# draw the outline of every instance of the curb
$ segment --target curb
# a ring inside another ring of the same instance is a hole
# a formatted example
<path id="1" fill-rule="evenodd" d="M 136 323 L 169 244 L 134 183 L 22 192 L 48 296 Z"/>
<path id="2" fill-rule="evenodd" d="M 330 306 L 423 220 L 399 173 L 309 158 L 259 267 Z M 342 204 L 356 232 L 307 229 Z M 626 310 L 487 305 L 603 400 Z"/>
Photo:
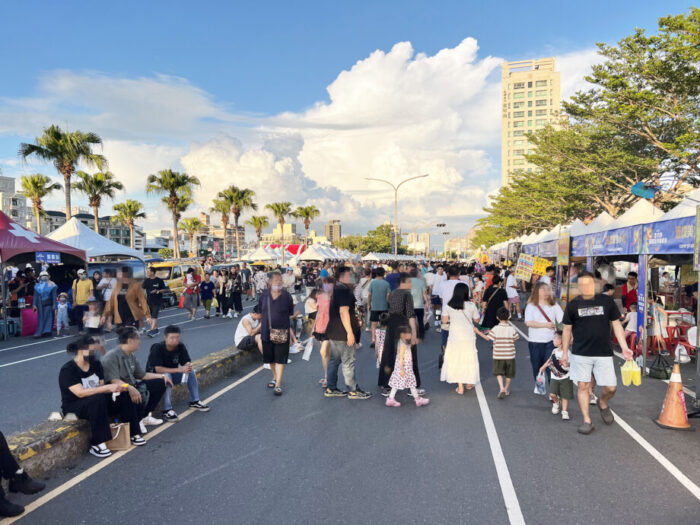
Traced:
<path id="1" fill-rule="evenodd" d="M 45 421 L 25 432 L 11 435 L 7 439 L 9 448 L 22 468 L 32 476 L 38 478 L 47 476 L 52 470 L 69 465 L 88 452 L 90 437 L 89 424 L 84 419 L 72 422 L 60 421 Z M 197 376 L 200 389 L 210 386 L 224 379 L 229 375 L 261 359 L 260 352 L 242 351 L 233 346 L 208 355 L 192 363 Z M 171 396 L 174 403 L 189 400 L 189 392 L 186 385 L 176 385 Z"/>

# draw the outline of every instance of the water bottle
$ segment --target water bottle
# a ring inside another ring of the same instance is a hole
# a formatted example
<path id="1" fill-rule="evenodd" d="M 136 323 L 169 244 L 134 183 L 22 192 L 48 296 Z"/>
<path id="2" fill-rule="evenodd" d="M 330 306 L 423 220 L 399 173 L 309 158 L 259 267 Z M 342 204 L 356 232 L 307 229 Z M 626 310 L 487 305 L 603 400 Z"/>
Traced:
<path id="1" fill-rule="evenodd" d="M 20 297 L 18 300 L 18 305 L 20 309 L 21 309 L 25 308 L 25 304 L 26 302 L 24 297 Z"/>

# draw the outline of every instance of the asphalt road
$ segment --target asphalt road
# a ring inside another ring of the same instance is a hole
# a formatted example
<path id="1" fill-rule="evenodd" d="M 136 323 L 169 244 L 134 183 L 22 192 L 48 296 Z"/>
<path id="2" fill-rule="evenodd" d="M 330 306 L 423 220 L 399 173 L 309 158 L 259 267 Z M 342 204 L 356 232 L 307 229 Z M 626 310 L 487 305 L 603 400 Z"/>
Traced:
<path id="1" fill-rule="evenodd" d="M 568 423 L 551 414 L 549 401 L 534 395 L 526 342 L 518 342 L 517 373 L 509 399 L 496 400 L 497 384 L 492 376 L 489 344 L 478 341 L 484 401 L 481 407 L 475 390 L 462 397 L 437 379 L 438 335 L 431 331 L 419 351 L 419 362 L 431 405 L 417 409 L 405 394 L 398 394 L 403 407 L 387 409 L 380 395 L 366 401 L 324 398 L 317 384 L 322 369 L 317 351 L 309 364 L 296 355 L 285 376 L 285 395 L 276 399 L 265 386 L 270 372 L 261 369 L 212 401 L 210 414 L 194 413 L 152 436 L 147 446 L 132 451 L 95 472 L 87 470 L 101 463 L 88 455 L 72 468 L 56 472 L 48 482 L 48 491 L 62 486 L 63 493 L 30 512 L 20 523 L 146 523 L 176 521 L 195 523 L 518 523 L 518 510 L 526 523 L 697 523 L 700 515 L 700 481 L 700 450 L 697 433 L 662 430 L 653 423 L 662 405 L 666 384 L 645 379 L 641 387 L 621 387 L 611 406 L 632 432 L 653 449 L 647 450 L 621 425 L 604 426 L 595 407 L 592 412 L 596 430 L 590 437 L 577 434 L 580 412 L 575 404 L 569 409 L 573 419 Z M 357 374 L 360 386 L 376 391 L 376 367 L 368 346 L 358 352 Z M 253 367 L 203 392 L 205 398 L 258 368 Z M 680 471 L 675 478 L 658 460 L 674 465 Z M 26 504 L 36 498 L 13 495 L 13 500 Z M 91 474 L 79 483 L 70 481 L 80 474 Z M 492 418 L 495 433 L 490 436 L 486 429 Z"/>

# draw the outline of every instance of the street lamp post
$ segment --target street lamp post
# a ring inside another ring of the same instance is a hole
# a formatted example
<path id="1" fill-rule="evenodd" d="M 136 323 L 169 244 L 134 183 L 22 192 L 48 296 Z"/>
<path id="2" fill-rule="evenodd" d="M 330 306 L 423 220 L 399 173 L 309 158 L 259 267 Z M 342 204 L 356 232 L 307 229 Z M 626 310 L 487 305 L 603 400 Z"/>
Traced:
<path id="1" fill-rule="evenodd" d="M 423 174 L 423 175 L 407 178 L 402 181 L 397 185 L 395 185 L 391 182 L 387 180 L 375 178 L 365 178 L 365 180 L 376 181 L 382 182 L 388 184 L 393 188 L 394 192 L 395 199 L 394 220 L 394 242 L 393 251 L 394 256 L 398 255 L 397 254 L 399 240 L 398 237 L 398 189 L 405 183 L 409 181 L 421 178 L 427 177 L 429 174 Z"/>

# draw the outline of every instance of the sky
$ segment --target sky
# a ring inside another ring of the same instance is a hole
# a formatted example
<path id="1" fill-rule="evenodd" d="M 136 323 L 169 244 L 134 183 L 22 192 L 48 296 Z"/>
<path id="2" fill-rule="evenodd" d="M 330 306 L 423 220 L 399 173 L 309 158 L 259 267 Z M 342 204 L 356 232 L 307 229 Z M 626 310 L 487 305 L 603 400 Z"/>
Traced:
<path id="1" fill-rule="evenodd" d="M 216 193 L 230 184 L 253 189 L 262 214 L 265 203 L 289 200 L 294 206 L 315 204 L 322 214 L 311 227 L 322 231 L 325 221 L 341 219 L 344 233 L 361 233 L 393 218 L 393 192 L 388 185 L 364 179 L 381 178 L 395 182 L 427 172 L 428 177 L 405 184 L 399 192 L 399 224 L 405 231 L 444 221 L 452 237 L 465 234 L 484 213 L 483 207 L 500 182 L 500 72 L 502 62 L 554 56 L 562 76 L 562 98 L 587 87 L 584 77 L 598 61 L 595 42 L 613 43 L 640 27 L 654 33 L 659 16 L 686 12 L 691 3 L 668 0 L 562 2 L 402 1 L 304 2 L 272 1 L 125 1 L 106 3 L 42 0 L 0 3 L 0 64 L 0 169 L 7 177 L 39 172 L 60 179 L 52 166 L 37 161 L 21 162 L 16 155 L 21 142 L 32 142 L 48 124 L 98 133 L 111 170 L 127 187 L 116 201 L 134 197 L 144 203 L 148 218 L 140 223 L 146 229 L 168 228 L 168 216 L 158 197 L 144 193 L 146 176 L 168 167 L 200 178 L 195 205 L 184 216 L 195 216 L 209 208 Z M 45 202 L 45 209 L 61 209 L 63 198 L 59 192 Z M 73 205 L 87 205 L 87 198 L 75 192 Z M 112 202 L 107 201 L 100 213 L 109 214 Z"/>

